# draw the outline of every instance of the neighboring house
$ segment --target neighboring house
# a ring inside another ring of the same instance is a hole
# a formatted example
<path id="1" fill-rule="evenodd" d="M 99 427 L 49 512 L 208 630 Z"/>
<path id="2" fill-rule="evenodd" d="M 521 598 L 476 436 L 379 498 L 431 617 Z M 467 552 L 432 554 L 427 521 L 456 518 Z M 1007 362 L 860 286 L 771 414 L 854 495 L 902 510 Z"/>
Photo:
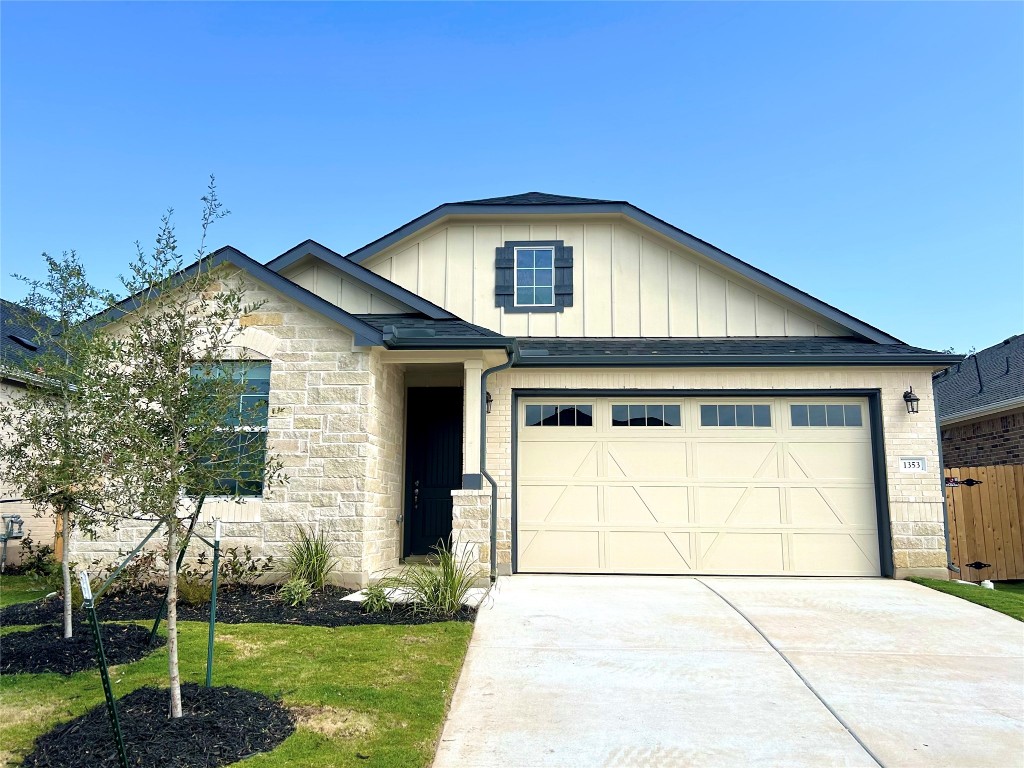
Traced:
<path id="1" fill-rule="evenodd" d="M 944 464 L 948 467 L 969 467 L 1024 464 L 1024 335 L 1015 335 L 996 345 L 971 355 L 964 361 L 936 374 L 933 383 L 941 432 Z"/>
<path id="2" fill-rule="evenodd" d="M 961 357 L 912 347 L 625 202 L 531 193 L 441 206 L 344 257 L 309 239 L 262 265 L 229 246 L 212 253 L 211 264 L 241 271 L 260 310 L 243 318 L 237 345 L 264 362 L 268 442 L 284 459 L 288 485 L 254 489 L 247 503 L 209 502 L 203 514 L 225 519 L 225 535 L 261 555 L 281 555 L 299 524 L 328 530 L 338 544 L 337 580 L 357 586 L 450 537 L 492 575 L 522 572 L 890 576 L 947 576 L 940 468 L 931 377 Z M 118 539 L 80 543 L 87 554 L 112 555 L 144 531 L 123 530 Z M 919 413 L 909 413 L 904 394 L 919 396 Z"/>
<path id="3" fill-rule="evenodd" d="M 24 370 L 31 367 L 31 359 L 39 352 L 40 344 L 33 329 L 23 321 L 26 309 L 12 302 L 0 298 L 0 401 L 6 402 L 25 388 Z M 12 489 L 0 484 L 0 514 L 20 514 L 24 522 L 23 530 L 26 535 L 30 535 L 36 544 L 54 545 L 56 518 L 51 514 L 38 515 L 28 503 L 20 501 L 20 496 Z M 17 564 L 20 560 L 20 541 L 12 540 L 8 547 L 8 563 Z"/>

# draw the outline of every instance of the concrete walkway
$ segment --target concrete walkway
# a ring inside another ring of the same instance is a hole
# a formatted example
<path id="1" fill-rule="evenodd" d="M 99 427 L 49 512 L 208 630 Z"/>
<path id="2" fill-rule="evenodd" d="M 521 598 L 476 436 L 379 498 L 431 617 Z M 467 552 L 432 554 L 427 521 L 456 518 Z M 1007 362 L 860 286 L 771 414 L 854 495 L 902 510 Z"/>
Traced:
<path id="1" fill-rule="evenodd" d="M 1005 768 L 1024 766 L 1024 623 L 911 583 L 864 579 L 701 578 L 519 575 L 501 580 L 481 611 L 435 761 L 434 768 L 628 768 L 776 766 L 818 768 L 822 766 Z"/>

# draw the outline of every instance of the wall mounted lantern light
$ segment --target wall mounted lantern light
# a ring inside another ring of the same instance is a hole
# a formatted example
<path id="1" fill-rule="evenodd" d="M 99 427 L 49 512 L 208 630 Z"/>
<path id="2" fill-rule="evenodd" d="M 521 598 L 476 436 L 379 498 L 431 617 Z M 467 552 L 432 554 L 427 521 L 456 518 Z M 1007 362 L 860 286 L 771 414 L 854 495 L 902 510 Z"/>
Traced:
<path id="1" fill-rule="evenodd" d="M 490 414 L 492 409 L 493 398 L 490 392 L 487 390 L 485 399 L 486 411 L 487 414 Z"/>
<path id="2" fill-rule="evenodd" d="M 920 399 L 913 391 L 912 385 L 910 389 L 903 394 L 903 398 L 906 404 L 907 412 L 911 414 L 915 414 L 919 412 L 919 405 Z"/>

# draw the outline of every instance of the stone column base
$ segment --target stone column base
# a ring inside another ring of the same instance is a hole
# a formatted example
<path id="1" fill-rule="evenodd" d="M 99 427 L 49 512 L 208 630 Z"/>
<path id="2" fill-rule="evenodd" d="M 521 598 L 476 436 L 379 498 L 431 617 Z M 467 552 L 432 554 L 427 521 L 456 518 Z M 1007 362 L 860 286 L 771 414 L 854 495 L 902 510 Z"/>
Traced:
<path id="1" fill-rule="evenodd" d="M 453 500 L 452 529 L 452 541 L 456 556 L 460 561 L 464 558 L 474 565 L 478 578 L 489 577 L 490 531 L 490 493 L 479 490 L 453 490 L 452 494 Z"/>

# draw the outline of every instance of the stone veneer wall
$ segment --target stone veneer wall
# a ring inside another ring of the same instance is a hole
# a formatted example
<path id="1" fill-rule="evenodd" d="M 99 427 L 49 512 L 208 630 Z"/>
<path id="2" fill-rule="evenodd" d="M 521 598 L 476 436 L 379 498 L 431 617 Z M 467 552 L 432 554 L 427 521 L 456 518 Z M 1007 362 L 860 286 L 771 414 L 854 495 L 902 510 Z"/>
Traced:
<path id="1" fill-rule="evenodd" d="M 332 580 L 351 586 L 362 586 L 367 579 L 366 537 L 372 537 L 383 558 L 397 534 L 372 520 L 390 519 L 393 530 L 395 497 L 393 445 L 396 439 L 394 425 L 402 417 L 378 406 L 379 394 L 393 399 L 398 372 L 379 369 L 370 352 L 354 348 L 351 334 L 326 318 L 247 278 L 248 299 L 266 301 L 257 313 L 241 318 L 242 332 L 235 345 L 271 362 L 269 448 L 283 458 L 288 484 L 266 488 L 263 498 L 242 503 L 208 502 L 202 519 L 223 518 L 225 546 L 250 546 L 256 556 L 282 558 L 298 525 L 328 531 L 336 542 L 339 561 Z M 95 558 L 113 559 L 119 550 L 131 550 L 151 527 L 129 522 L 114 532 L 104 530 L 96 540 L 79 539 L 73 554 L 78 563 L 87 564 Z M 213 526 L 205 522 L 200 527 L 208 532 Z"/>
<path id="2" fill-rule="evenodd" d="M 466 558 L 474 568 L 478 579 L 483 579 L 489 576 L 490 548 L 490 491 L 456 490 L 452 492 L 453 502 L 453 514 L 452 537 L 455 554 L 459 559 Z"/>
<path id="3" fill-rule="evenodd" d="M 367 490 L 369 494 L 364 521 L 364 560 L 362 568 L 364 580 L 373 574 L 396 567 L 401 557 L 400 518 L 403 508 L 403 487 L 405 404 L 406 399 L 404 368 L 396 365 L 386 365 L 381 362 L 379 353 L 375 353 L 371 361 L 374 385 L 373 400 L 368 427 L 370 450 L 370 460 L 367 470 Z"/>
<path id="4" fill-rule="evenodd" d="M 969 467 L 1024 464 L 1024 408 L 1012 412 L 963 423 L 954 424 L 942 428 L 942 443 L 945 467 Z"/>
<path id="5" fill-rule="evenodd" d="M 619 390 L 628 389 L 724 389 L 880 389 L 895 572 L 898 579 L 917 574 L 947 579 L 942 488 L 930 369 L 823 368 L 693 369 L 513 369 L 493 375 L 487 385 L 494 398 L 487 431 L 488 469 L 499 485 L 498 538 L 497 566 L 500 573 L 511 573 L 511 505 L 512 431 L 511 390 L 527 388 L 596 389 Z M 918 475 L 899 472 L 899 456 L 924 456 L 929 470 Z M 908 414 L 902 396 L 910 384 L 921 398 L 919 414 Z"/>

